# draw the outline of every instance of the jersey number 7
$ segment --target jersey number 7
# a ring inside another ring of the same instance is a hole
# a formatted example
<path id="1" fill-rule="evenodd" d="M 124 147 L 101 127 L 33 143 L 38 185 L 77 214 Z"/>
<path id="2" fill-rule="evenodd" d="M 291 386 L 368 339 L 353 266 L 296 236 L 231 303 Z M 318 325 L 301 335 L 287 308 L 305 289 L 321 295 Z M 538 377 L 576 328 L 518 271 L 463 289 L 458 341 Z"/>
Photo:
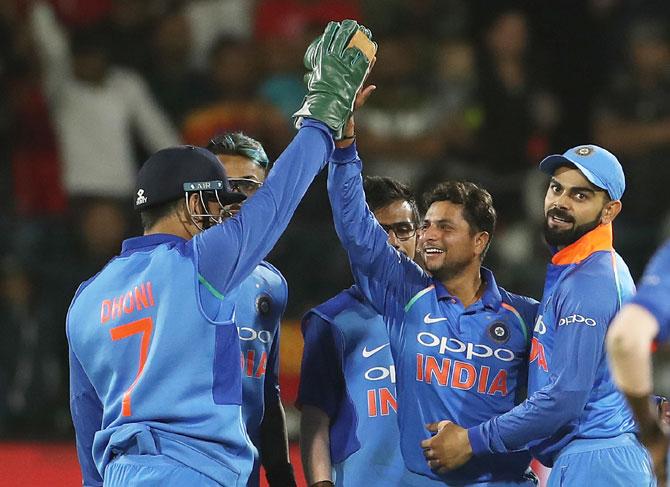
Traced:
<path id="1" fill-rule="evenodd" d="M 141 334 L 140 348 L 139 367 L 137 374 L 133 382 L 124 393 L 122 401 L 122 416 L 131 416 L 131 394 L 138 381 L 142 374 L 146 361 L 151 340 L 153 327 L 153 321 L 151 317 L 147 317 L 110 329 L 111 338 L 114 341 L 120 340 L 136 334 Z"/>

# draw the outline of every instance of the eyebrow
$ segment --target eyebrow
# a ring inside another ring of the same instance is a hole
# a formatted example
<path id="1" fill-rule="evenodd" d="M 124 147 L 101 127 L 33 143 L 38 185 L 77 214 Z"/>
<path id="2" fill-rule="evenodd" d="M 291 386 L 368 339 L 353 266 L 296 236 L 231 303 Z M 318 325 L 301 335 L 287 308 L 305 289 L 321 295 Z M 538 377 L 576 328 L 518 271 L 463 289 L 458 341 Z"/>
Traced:
<path id="1" fill-rule="evenodd" d="M 571 192 L 587 192 L 593 194 L 597 192 L 605 192 L 605 190 L 600 188 L 586 187 L 574 186 L 576 187 L 570 187 L 567 189 Z M 552 177 L 550 182 L 554 184 L 560 185 L 560 186 L 565 188 L 567 186 Z"/>

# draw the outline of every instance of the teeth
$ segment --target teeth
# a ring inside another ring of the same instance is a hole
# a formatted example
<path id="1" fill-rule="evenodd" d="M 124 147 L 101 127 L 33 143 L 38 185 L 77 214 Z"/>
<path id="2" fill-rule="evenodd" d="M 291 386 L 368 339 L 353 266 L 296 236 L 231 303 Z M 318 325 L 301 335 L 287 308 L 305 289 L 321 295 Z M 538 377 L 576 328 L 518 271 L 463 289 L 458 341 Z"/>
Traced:
<path id="1" fill-rule="evenodd" d="M 426 248 L 424 251 L 425 253 L 430 254 L 434 254 L 443 253 L 443 250 L 435 248 Z"/>

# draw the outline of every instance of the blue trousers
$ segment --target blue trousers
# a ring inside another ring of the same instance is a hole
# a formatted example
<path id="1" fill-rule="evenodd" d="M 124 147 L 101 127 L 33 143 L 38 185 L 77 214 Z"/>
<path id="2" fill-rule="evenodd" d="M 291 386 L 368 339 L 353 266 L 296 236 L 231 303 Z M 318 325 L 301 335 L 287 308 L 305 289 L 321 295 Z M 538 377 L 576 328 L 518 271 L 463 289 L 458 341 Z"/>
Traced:
<path id="1" fill-rule="evenodd" d="M 548 481 L 547 487 L 570 487 L 575 486 L 598 487 L 655 487 L 656 483 L 650 458 L 646 450 L 639 442 L 634 434 L 626 433 L 614 438 L 600 439 L 582 439 L 574 440 L 560 452 L 553 466 Z"/>

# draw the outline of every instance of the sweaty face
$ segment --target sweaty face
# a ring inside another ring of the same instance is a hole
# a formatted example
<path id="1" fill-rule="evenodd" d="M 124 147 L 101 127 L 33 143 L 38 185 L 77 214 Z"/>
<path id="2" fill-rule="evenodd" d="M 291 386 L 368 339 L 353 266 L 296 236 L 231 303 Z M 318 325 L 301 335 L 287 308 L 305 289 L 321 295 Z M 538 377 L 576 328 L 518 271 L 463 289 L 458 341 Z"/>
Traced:
<path id="1" fill-rule="evenodd" d="M 416 250 L 416 223 L 414 222 L 412 208 L 408 202 L 397 200 L 386 206 L 375 211 L 374 214 L 379 223 L 384 227 L 388 234 L 388 243 L 411 259 L 414 259 Z"/>
<path id="2" fill-rule="evenodd" d="M 547 243 L 560 248 L 571 244 L 596 227 L 601 223 L 603 209 L 608 202 L 607 193 L 589 182 L 580 170 L 574 167 L 560 167 L 554 172 L 546 194 L 544 207 L 545 211 L 544 233 Z"/>
<path id="3" fill-rule="evenodd" d="M 462 205 L 455 204 L 449 201 L 440 201 L 432 203 L 424 218 L 419 235 L 419 249 L 423 257 L 426 269 L 436 278 L 443 280 L 456 276 L 468 266 L 474 263 L 480 264 L 480 256 L 483 249 L 478 241 L 482 233 L 473 231 L 468 223 L 464 218 Z"/>
<path id="4" fill-rule="evenodd" d="M 245 194 L 247 198 L 252 196 L 262 184 L 265 180 L 266 176 L 265 170 L 251 159 L 240 155 L 229 155 L 221 154 L 216 156 L 224 167 L 230 183 L 232 190 L 238 192 Z M 226 208 L 235 215 L 239 212 L 240 204 L 233 204 Z"/>

